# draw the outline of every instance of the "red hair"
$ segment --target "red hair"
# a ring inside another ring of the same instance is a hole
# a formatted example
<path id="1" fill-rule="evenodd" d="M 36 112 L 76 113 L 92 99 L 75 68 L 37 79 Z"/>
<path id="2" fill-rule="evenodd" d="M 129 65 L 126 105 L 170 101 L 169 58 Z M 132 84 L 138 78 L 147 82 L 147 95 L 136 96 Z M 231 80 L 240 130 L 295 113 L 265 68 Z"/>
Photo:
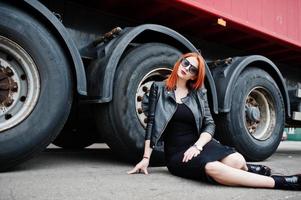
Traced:
<path id="1" fill-rule="evenodd" d="M 187 53 L 182 55 L 177 61 L 174 66 L 172 71 L 170 75 L 166 80 L 166 86 L 167 90 L 171 90 L 176 88 L 176 85 L 178 77 L 177 72 L 180 65 L 182 59 L 185 58 L 190 57 L 194 57 L 197 59 L 198 63 L 198 72 L 197 77 L 195 80 L 191 80 L 187 81 L 187 85 L 188 89 L 191 89 L 196 90 L 202 87 L 204 83 L 205 75 L 205 62 L 203 57 L 198 53 L 193 52 L 191 53 Z"/>

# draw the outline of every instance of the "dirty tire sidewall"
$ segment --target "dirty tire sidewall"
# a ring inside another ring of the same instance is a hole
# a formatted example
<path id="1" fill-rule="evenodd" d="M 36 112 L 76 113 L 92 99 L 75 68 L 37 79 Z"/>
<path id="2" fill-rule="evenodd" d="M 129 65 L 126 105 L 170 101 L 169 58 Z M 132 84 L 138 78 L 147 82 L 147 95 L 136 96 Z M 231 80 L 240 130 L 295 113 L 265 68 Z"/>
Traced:
<path id="1" fill-rule="evenodd" d="M 231 107 L 231 111 L 228 115 L 227 123 L 229 127 L 228 131 L 228 135 L 231 139 L 232 142 L 239 152 L 240 151 L 249 161 L 260 161 L 265 159 L 272 155 L 275 151 L 280 143 L 284 127 L 285 113 L 284 105 L 282 96 L 280 91 L 272 77 L 268 73 L 261 69 L 255 68 L 252 67 L 244 71 L 238 79 L 235 85 L 234 90 Z M 245 99 L 248 94 L 254 87 L 261 87 L 265 89 L 269 94 L 274 104 L 276 117 L 276 121 L 273 132 L 271 136 L 265 140 L 258 140 L 251 136 L 247 131 L 244 125 L 243 117 L 241 116 L 245 114 L 244 109 Z"/>
<path id="2" fill-rule="evenodd" d="M 4 131 L 0 133 L 0 170 L 5 170 L 14 166 L 31 157 L 45 148 L 57 135 L 63 126 L 68 116 L 72 102 L 72 84 L 71 73 L 69 68 L 69 64 L 64 54 L 64 50 L 58 44 L 58 42 L 45 26 L 27 14 L 15 8 L 4 4 L 0 4 L 0 13 L 1 17 L 0 26 L 0 35 L 1 35 L 15 42 L 23 48 L 31 57 L 34 61 L 38 70 L 40 78 L 40 94 L 37 102 L 33 110 L 27 118 L 17 125 L 10 129 Z"/>

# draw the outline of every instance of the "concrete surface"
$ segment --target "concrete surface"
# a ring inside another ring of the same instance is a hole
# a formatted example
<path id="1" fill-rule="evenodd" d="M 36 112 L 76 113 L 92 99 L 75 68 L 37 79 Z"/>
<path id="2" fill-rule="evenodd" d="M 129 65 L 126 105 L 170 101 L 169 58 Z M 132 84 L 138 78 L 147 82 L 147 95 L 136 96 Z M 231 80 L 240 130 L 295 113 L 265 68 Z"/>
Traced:
<path id="1" fill-rule="evenodd" d="M 149 175 L 138 174 L 132 175 L 127 175 L 126 171 L 130 170 L 133 166 L 129 164 L 120 162 L 116 159 L 108 147 L 103 144 L 98 144 L 81 151 L 74 151 L 64 150 L 51 145 L 41 154 L 27 162 L 19 166 L 16 170 L 4 173 L 0 173 L 0 200 L 29 200 L 33 199 L 44 200 L 48 199 L 51 200 L 83 200 L 97 200 L 116 199 L 131 200 L 162 199 L 187 199 L 191 200 L 198 199 L 214 200 L 221 199 L 231 200 L 240 199 L 248 200 L 281 199 L 301 199 L 301 192 L 261 189 L 227 187 L 208 184 L 176 177 L 168 173 L 167 167 L 153 167 L 149 168 Z M 301 142 L 292 142 L 286 141 L 281 143 L 276 153 L 271 157 L 262 163 L 274 168 L 274 173 L 290 174 L 301 173 Z"/>

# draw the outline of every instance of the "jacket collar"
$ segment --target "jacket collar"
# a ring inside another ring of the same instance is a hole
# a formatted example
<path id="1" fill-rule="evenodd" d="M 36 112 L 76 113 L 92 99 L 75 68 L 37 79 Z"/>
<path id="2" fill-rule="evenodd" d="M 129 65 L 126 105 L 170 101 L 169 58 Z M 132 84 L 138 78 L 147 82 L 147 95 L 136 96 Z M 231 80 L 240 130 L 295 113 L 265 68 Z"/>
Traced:
<path id="1" fill-rule="evenodd" d="M 167 98 L 170 98 L 174 100 L 174 102 L 176 102 L 175 91 L 173 90 L 167 91 L 169 90 L 165 89 L 165 94 Z M 191 96 L 191 95 L 193 91 L 191 90 L 190 89 L 186 97 L 184 97 L 181 99 L 185 101 L 185 99 L 186 99 Z"/>

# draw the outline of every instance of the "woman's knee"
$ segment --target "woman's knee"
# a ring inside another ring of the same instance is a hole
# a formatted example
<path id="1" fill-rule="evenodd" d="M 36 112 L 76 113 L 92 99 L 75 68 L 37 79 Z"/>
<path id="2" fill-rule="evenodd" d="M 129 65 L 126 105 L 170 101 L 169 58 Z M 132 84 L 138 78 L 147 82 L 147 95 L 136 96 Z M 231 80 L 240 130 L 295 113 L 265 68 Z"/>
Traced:
<path id="1" fill-rule="evenodd" d="M 205 170 L 206 174 L 211 175 L 209 176 L 214 176 L 219 174 L 220 170 L 220 166 L 218 165 L 220 165 L 218 161 L 214 161 L 216 162 L 208 162 L 205 166 Z"/>
<path id="2" fill-rule="evenodd" d="M 244 157 L 239 153 L 235 153 L 231 154 L 222 160 L 221 162 L 227 165 L 238 169 L 242 169 L 245 168 L 246 164 L 246 161 Z"/>
<path id="3" fill-rule="evenodd" d="M 239 153 L 236 153 L 236 161 L 238 164 L 238 165 L 242 166 L 240 168 L 244 167 L 245 165 L 246 167 L 246 161 L 244 157 Z"/>

